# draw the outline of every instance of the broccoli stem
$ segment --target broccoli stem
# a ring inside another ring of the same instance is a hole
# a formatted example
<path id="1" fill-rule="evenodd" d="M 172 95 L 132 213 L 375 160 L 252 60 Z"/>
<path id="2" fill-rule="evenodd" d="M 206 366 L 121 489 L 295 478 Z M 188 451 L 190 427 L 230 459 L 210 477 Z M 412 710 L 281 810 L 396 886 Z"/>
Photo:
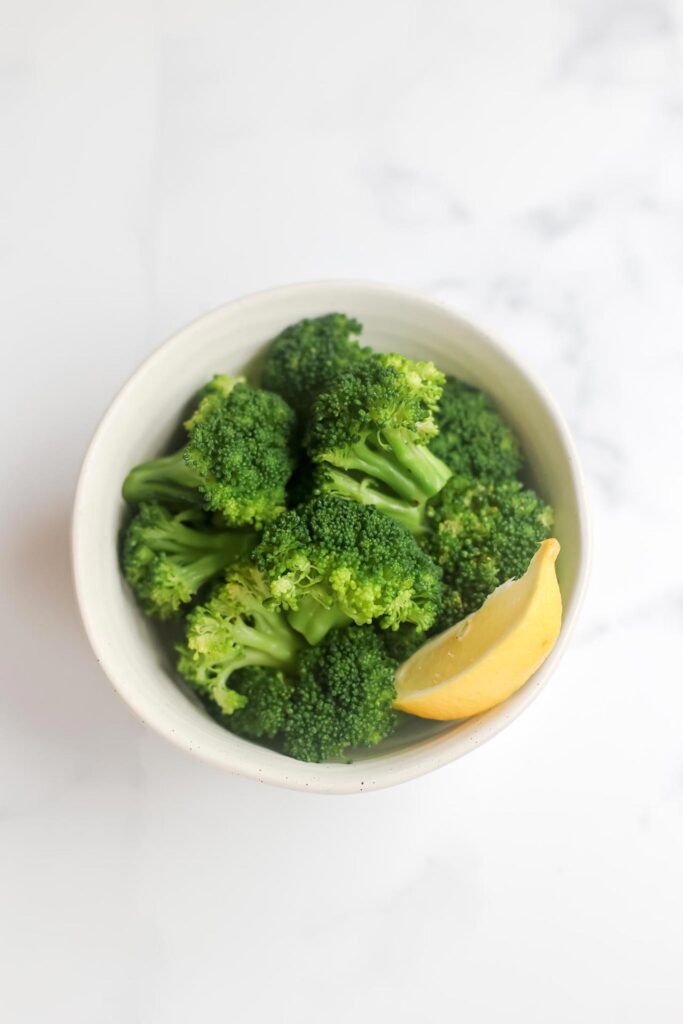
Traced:
<path id="1" fill-rule="evenodd" d="M 207 686 L 200 688 L 203 695 L 216 703 L 224 715 L 229 715 L 246 705 L 246 699 L 239 693 L 227 685 L 227 681 L 233 672 L 247 664 L 246 660 L 234 660 L 227 664 Z"/>
<path id="2" fill-rule="evenodd" d="M 250 553 L 258 541 L 257 535 L 251 532 L 229 531 L 210 531 L 188 527 L 176 519 L 155 531 L 150 530 L 147 537 L 147 544 L 150 549 L 170 556 L 192 593 L 196 592 L 202 585 L 229 565 Z"/>
<path id="3" fill-rule="evenodd" d="M 439 492 L 445 485 L 452 474 L 450 469 L 425 445 L 418 444 L 406 438 L 400 430 L 388 429 L 383 432 L 383 436 L 389 445 L 398 462 L 407 469 L 417 484 L 424 499 L 429 499 Z"/>
<path id="4" fill-rule="evenodd" d="M 258 537 L 251 531 L 226 530 L 194 528 L 186 525 L 180 520 L 184 517 L 197 515 L 185 512 L 155 529 L 149 528 L 146 534 L 147 545 L 153 550 L 170 554 L 186 555 L 190 559 L 197 559 L 197 552 L 220 555 L 235 559 L 244 554 L 248 554 L 256 544 Z"/>
<path id="5" fill-rule="evenodd" d="M 246 661 L 234 667 L 242 667 L 246 664 L 257 664 L 267 667 L 290 669 L 294 667 L 300 647 L 298 639 L 289 627 L 286 619 L 281 613 L 265 611 L 261 608 L 254 610 L 250 617 L 252 624 L 239 619 L 234 622 L 232 628 L 233 637 L 245 650 Z"/>
<path id="6" fill-rule="evenodd" d="M 416 505 L 422 504 L 441 490 L 452 474 L 448 467 L 424 445 L 408 440 L 401 429 L 384 429 L 378 441 L 379 446 L 376 450 L 367 440 L 355 443 L 340 456 L 335 452 L 334 465 L 362 473 L 381 482 L 400 498 Z"/>
<path id="7" fill-rule="evenodd" d="M 193 686 L 217 703 L 224 714 L 229 715 L 246 704 L 246 699 L 227 685 L 234 671 L 251 666 L 258 666 L 294 671 L 301 645 L 281 614 L 259 612 L 251 616 L 254 625 L 236 621 L 233 625 L 233 636 L 242 649 L 237 653 L 231 654 L 213 668 L 212 678 L 201 683 L 194 679 Z"/>
<path id="8" fill-rule="evenodd" d="M 224 685 L 216 685 L 211 692 L 211 698 L 218 706 L 224 715 L 230 715 L 246 706 L 247 700 L 242 694 Z"/>
<path id="9" fill-rule="evenodd" d="M 424 507 L 397 498 L 373 488 L 372 483 L 367 477 L 359 480 L 342 471 L 331 468 L 326 471 L 324 490 L 329 493 L 367 505 L 375 506 L 401 524 L 414 534 L 420 534 L 426 529 Z"/>
<path id="10" fill-rule="evenodd" d="M 382 449 L 376 451 L 366 442 L 361 441 L 354 444 L 347 449 L 343 456 L 336 452 L 334 458 L 334 464 L 347 469 L 355 470 L 379 480 L 401 497 L 409 501 L 413 501 L 422 497 L 416 491 L 415 483 L 400 465 L 394 463 L 391 450 Z"/>
<path id="11" fill-rule="evenodd" d="M 322 604 L 311 594 L 305 594 L 298 603 L 298 609 L 287 611 L 287 619 L 292 628 L 305 637 L 309 644 L 314 645 L 318 644 L 331 629 L 348 625 L 352 620 L 334 602 L 328 607 Z"/>
<path id="12" fill-rule="evenodd" d="M 132 504 L 138 504 L 143 501 L 156 500 L 183 505 L 195 505 L 202 504 L 201 496 L 198 490 L 199 476 L 186 462 L 184 456 L 184 448 L 174 453 L 136 466 L 129 473 L 124 482 L 122 491 L 124 499 Z"/>
<path id="13" fill-rule="evenodd" d="M 245 543 L 248 536 L 244 535 L 243 542 L 231 545 L 224 545 L 221 551 L 208 553 L 194 560 L 189 559 L 184 562 L 177 563 L 178 571 L 186 583 L 190 593 L 195 594 L 205 583 L 243 555 L 247 555 L 254 545 L 254 540 L 249 536 L 250 544 Z"/>

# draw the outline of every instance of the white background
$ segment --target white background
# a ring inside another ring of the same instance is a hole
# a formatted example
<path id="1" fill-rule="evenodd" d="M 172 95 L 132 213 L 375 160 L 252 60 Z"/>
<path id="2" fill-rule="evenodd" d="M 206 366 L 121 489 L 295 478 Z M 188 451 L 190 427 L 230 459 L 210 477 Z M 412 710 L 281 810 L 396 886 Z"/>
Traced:
<path id="1" fill-rule="evenodd" d="M 683 4 L 678 0 L 344 0 L 170 0 L 164 1 L 3 0 L 0 36 L 0 336 L 2 347 L 2 677 L 0 730 L 0 1013 L 6 1024 L 141 1024 L 461 1020 L 470 1023 L 680 1024 L 683 1019 L 683 561 L 681 557 L 683 336 Z M 543 696 L 513 726 L 484 749 L 432 775 L 391 791 L 330 799 L 260 787 L 197 763 L 141 727 L 111 689 L 89 652 L 77 618 L 69 576 L 68 523 L 76 473 L 89 435 L 120 383 L 165 336 L 208 309 L 240 294 L 277 283 L 333 276 L 367 277 L 423 289 L 491 330 L 546 381 L 568 416 L 584 461 L 594 517 L 595 561 L 590 595 L 572 646 Z"/>

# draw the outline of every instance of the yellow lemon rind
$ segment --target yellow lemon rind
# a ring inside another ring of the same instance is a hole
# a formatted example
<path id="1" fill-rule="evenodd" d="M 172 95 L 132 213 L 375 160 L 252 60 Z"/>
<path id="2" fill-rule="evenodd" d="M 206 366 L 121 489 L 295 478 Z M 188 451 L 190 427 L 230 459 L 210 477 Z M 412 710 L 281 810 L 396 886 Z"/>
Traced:
<path id="1" fill-rule="evenodd" d="M 495 591 L 478 611 L 428 642 L 400 667 L 396 675 L 397 696 L 393 704 L 396 709 L 427 719 L 450 720 L 472 717 L 504 701 L 524 685 L 546 659 L 555 644 L 561 628 L 562 601 L 555 571 L 555 562 L 560 549 L 558 541 L 553 538 L 541 543 L 524 577 L 504 584 Z"/>

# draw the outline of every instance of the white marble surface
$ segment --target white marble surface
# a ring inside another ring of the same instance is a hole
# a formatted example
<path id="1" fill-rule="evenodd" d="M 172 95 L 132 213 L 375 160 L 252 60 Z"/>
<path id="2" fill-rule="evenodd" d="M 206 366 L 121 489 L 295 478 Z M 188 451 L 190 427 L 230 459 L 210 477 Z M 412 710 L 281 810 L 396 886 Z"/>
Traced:
<path id="1" fill-rule="evenodd" d="M 6 1024 L 181 1024 L 187 1021 L 308 1022 L 451 1020 L 537 1024 L 679 1024 L 683 1017 L 683 743 L 681 483 L 683 360 L 683 4 L 678 0 L 423 0 L 119 2 L 5 0 L 0 37 L 2 444 L 3 666 L 0 725 L 0 1003 Z M 421 288 L 493 330 L 547 382 L 566 412 L 584 459 L 594 516 L 595 560 L 591 592 L 574 643 L 545 694 L 511 728 L 477 754 L 396 790 L 344 800 L 289 793 L 234 779 L 188 758 L 139 726 L 99 672 L 78 624 L 69 577 L 67 528 L 74 480 L 87 439 L 107 402 L 138 362 L 168 334 L 213 305 L 270 284 L 327 276 L 362 276 Z"/>

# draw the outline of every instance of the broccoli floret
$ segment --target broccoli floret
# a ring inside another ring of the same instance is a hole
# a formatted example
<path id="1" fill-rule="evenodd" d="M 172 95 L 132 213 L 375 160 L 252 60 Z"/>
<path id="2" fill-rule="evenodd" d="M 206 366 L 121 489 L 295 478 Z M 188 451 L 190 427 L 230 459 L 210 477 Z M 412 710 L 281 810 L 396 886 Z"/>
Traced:
<path id="1" fill-rule="evenodd" d="M 513 479 L 522 466 L 522 457 L 517 439 L 483 392 L 453 377 L 448 377 L 435 418 L 439 433 L 430 443 L 431 450 L 457 475 L 467 475 L 494 480 Z"/>
<path id="2" fill-rule="evenodd" d="M 284 615 L 269 602 L 269 589 L 261 574 L 253 565 L 245 563 L 231 568 L 225 582 L 219 586 L 207 602 L 193 609 L 188 616 L 185 642 L 178 646 L 178 671 L 201 695 L 214 701 L 226 715 L 247 704 L 246 696 L 227 686 L 232 673 L 241 668 L 254 665 L 291 671 L 303 642 L 289 625 Z"/>
<path id="3" fill-rule="evenodd" d="M 553 510 L 531 490 L 525 489 L 519 481 L 486 482 L 460 476 L 451 478 L 443 491 L 428 505 L 428 516 L 434 530 L 423 538 L 423 545 L 443 570 L 445 595 L 444 607 L 437 628 L 444 628 L 479 608 L 489 594 L 506 580 L 523 575 L 539 544 L 549 536 L 553 523 Z"/>
<path id="4" fill-rule="evenodd" d="M 280 670 L 254 665 L 236 671 L 231 680 L 231 688 L 244 697 L 247 704 L 233 712 L 226 720 L 228 727 L 238 735 L 251 739 L 272 738 L 281 731 L 285 723 L 291 701 L 292 685 Z"/>
<path id="5" fill-rule="evenodd" d="M 217 575 L 231 563 L 247 555 L 256 543 L 256 534 L 244 531 L 215 530 L 207 525 L 205 513 L 197 509 L 184 510 L 174 514 L 159 504 L 144 502 L 124 533 L 122 557 L 124 575 L 136 594 L 146 615 L 165 620 L 175 616 L 182 606 L 190 602 L 202 586 Z"/>
<path id="6" fill-rule="evenodd" d="M 223 374 L 217 374 L 200 389 L 194 397 L 195 411 L 183 424 L 188 432 L 197 420 L 198 421 L 230 395 L 237 384 L 245 385 L 247 382 L 245 376 L 235 377 Z"/>
<path id="7" fill-rule="evenodd" d="M 378 631 L 378 635 L 388 656 L 400 664 L 407 660 L 416 650 L 424 644 L 427 638 L 426 634 L 411 624 L 403 624 L 397 631 L 385 630 Z"/>
<path id="8" fill-rule="evenodd" d="M 285 486 L 294 466 L 295 415 L 280 396 L 219 376 L 205 389 L 197 410 L 186 423 L 189 436 L 187 444 L 176 453 L 137 466 L 128 474 L 123 487 L 124 498 L 133 504 L 148 500 L 159 500 L 179 507 L 196 505 L 222 513 L 226 523 L 235 526 L 252 524 L 258 527 L 278 515 L 285 508 Z"/>
<path id="9" fill-rule="evenodd" d="M 271 595 L 287 612 L 290 624 L 312 644 L 318 643 L 331 628 L 354 622 L 360 625 L 376 619 L 382 628 L 396 629 L 401 622 L 412 622 L 421 630 L 427 630 L 435 620 L 441 596 L 440 571 L 410 533 L 375 509 L 327 496 L 287 511 L 266 528 L 252 556 L 269 581 Z"/>
<path id="10" fill-rule="evenodd" d="M 271 344 L 266 355 L 262 373 L 262 386 L 279 394 L 301 415 L 306 415 L 315 396 L 334 382 L 341 372 L 366 357 L 370 350 L 359 346 L 358 339 L 363 329 L 359 322 L 342 314 L 335 313 L 312 319 L 305 319 L 286 328 Z"/>
<path id="11" fill-rule="evenodd" d="M 292 689 L 291 705 L 284 724 L 283 751 L 300 760 L 317 762 L 340 757 L 350 746 L 374 746 L 392 732 L 398 719 L 391 706 L 395 696 L 394 677 L 397 664 L 386 655 L 380 641 L 371 627 L 350 627 L 330 633 L 319 646 L 306 650 L 300 660 L 298 681 Z"/>
<path id="12" fill-rule="evenodd" d="M 445 376 L 430 362 L 414 362 L 400 355 L 373 354 L 340 376 L 328 390 L 320 394 L 314 406 L 306 437 L 306 445 L 312 458 L 323 466 L 318 484 L 319 491 L 376 507 L 418 534 L 424 527 L 424 507 L 427 500 L 440 491 L 452 472 L 430 449 L 428 443 L 438 431 L 433 416 L 442 391 Z"/>

